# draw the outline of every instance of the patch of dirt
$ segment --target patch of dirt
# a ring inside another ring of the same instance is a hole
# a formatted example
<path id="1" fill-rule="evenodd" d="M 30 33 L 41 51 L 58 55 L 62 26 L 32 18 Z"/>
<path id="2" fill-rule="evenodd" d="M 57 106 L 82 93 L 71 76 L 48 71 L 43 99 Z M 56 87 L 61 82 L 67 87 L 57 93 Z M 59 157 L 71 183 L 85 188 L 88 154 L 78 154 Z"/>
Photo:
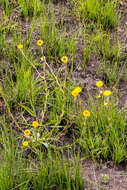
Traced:
<path id="1" fill-rule="evenodd" d="M 84 175 L 84 180 L 87 181 L 85 185 L 84 190 L 89 190 L 87 189 L 94 190 L 126 190 L 127 188 L 127 165 L 124 165 L 124 166 L 121 171 L 120 167 L 113 167 L 113 164 L 110 162 L 108 162 L 102 165 L 97 166 L 91 161 L 85 161 L 82 168 Z"/>

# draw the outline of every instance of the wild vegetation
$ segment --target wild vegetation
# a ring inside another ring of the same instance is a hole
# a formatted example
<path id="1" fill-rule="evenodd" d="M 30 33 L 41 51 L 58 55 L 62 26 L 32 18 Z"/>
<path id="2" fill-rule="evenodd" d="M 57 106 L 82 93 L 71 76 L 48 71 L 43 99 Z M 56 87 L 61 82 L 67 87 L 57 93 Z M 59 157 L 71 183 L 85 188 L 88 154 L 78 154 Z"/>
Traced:
<path id="1" fill-rule="evenodd" d="M 122 24 L 122 18 L 124 18 L 124 11 L 122 12 L 123 1 L 117 0 L 34 0 L 1 0 L 0 3 L 0 124 L 1 128 L 0 133 L 1 156 L 0 177 L 0 190 L 9 190 L 13 189 L 20 190 L 51 190 L 71 190 L 96 189 L 107 188 L 102 186 L 109 183 L 108 176 L 103 175 L 101 179 L 102 184 L 93 183 L 92 187 L 89 178 L 84 178 L 82 161 L 86 162 L 91 159 L 96 165 L 107 162 L 112 162 L 114 166 L 118 166 L 122 163 L 125 166 L 127 162 L 127 113 L 126 88 L 127 84 L 126 61 L 127 53 L 125 45 L 121 39 L 120 27 L 124 28 L 125 36 L 127 36 L 127 23 Z"/>

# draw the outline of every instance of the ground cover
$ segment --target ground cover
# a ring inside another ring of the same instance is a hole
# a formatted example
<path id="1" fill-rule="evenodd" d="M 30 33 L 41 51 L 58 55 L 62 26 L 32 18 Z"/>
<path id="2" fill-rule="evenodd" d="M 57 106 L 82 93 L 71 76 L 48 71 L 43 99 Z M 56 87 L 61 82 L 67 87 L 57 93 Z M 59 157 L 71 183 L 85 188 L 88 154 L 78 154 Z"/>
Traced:
<path id="1" fill-rule="evenodd" d="M 0 0 L 0 124 L 1 128 L 0 133 L 1 157 L 0 178 L 0 190 L 15 189 L 20 190 L 31 189 L 35 190 L 46 189 L 66 190 L 99 189 L 127 189 L 127 108 L 127 44 L 127 2 L 123 0 L 51 0 Z"/>

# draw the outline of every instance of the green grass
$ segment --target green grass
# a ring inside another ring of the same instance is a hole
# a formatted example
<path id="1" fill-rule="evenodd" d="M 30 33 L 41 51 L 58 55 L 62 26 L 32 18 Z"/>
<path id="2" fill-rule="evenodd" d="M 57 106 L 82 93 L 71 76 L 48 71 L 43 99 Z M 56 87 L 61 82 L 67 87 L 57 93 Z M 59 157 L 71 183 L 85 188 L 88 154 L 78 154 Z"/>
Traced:
<path id="1" fill-rule="evenodd" d="M 126 75 L 123 70 L 126 70 L 126 62 L 122 62 L 121 47 L 122 47 L 118 32 L 120 20 L 120 16 L 118 8 L 119 1 L 104 0 L 74 1 L 68 0 L 64 1 L 49 1 L 33 0 L 13 1 L 2 0 L 0 4 L 0 90 L 0 124 L 1 128 L 0 137 L 1 150 L 0 183 L 0 190 L 17 189 L 22 190 L 29 189 L 38 190 L 42 189 L 47 190 L 52 189 L 82 190 L 87 182 L 83 178 L 81 160 L 91 159 L 96 162 L 112 161 L 114 165 L 127 162 L 127 146 L 126 141 L 127 129 L 126 106 L 120 107 L 120 97 L 121 93 L 119 87 L 121 79 L 125 80 L 123 85 L 126 85 Z M 101 87 L 97 87 L 96 82 L 100 80 L 105 84 Z M 104 96 L 105 89 L 112 91 L 110 96 Z M 23 132 L 27 129 L 30 130 L 30 136 L 25 136 Z M 89 117 L 84 116 L 84 110 L 91 112 Z M 39 122 L 37 127 L 32 126 L 33 121 Z M 38 45 L 38 40 L 43 40 L 43 45 Z M 62 61 L 62 56 L 66 56 L 67 62 Z M 23 146 L 24 141 L 28 141 L 28 146 Z M 81 87 L 81 92 L 77 92 L 77 87 Z M 23 48 L 18 48 L 19 43 Z"/>
<path id="2" fill-rule="evenodd" d="M 85 0 L 87 1 L 79 0 L 80 1 L 74 0 L 72 4 L 73 4 L 74 7 L 77 14 L 81 20 L 86 21 L 84 20 L 90 21 L 88 20 L 96 22 L 98 24 L 102 24 L 104 28 L 114 28 L 117 24 L 118 26 L 118 16 L 116 10 L 116 0 L 100 0 Z"/>
<path id="3" fill-rule="evenodd" d="M 126 134 L 126 123 L 125 114 L 122 110 L 118 110 L 118 106 L 116 102 L 111 98 L 111 100 L 102 96 L 102 98 L 95 101 L 95 100 L 91 99 L 90 102 L 91 117 L 86 120 L 86 123 L 84 127 L 82 143 L 86 152 L 83 154 L 88 154 L 89 151 L 90 153 L 94 160 L 96 158 L 98 159 L 107 160 L 111 159 L 116 163 L 120 162 L 119 163 L 125 159 L 126 159 L 126 148 L 125 138 L 127 138 L 123 135 Z M 104 101 L 108 102 L 108 105 L 104 106 Z M 97 114 L 96 110 L 98 110 Z"/>
<path id="4" fill-rule="evenodd" d="M 50 149 L 50 147 L 46 156 L 40 151 L 38 155 L 37 154 L 34 160 L 29 152 L 31 151 L 30 147 L 28 153 L 27 150 L 23 147 L 19 149 L 20 143 L 14 136 L 14 134 L 12 130 L 11 130 L 9 134 L 8 133 L 6 127 L 6 123 L 2 123 L 3 128 L 2 135 L 2 141 L 1 143 L 3 147 L 2 150 L 2 155 L 3 157 L 1 161 L 0 176 L 0 189 L 2 190 L 13 189 L 13 188 L 22 190 L 29 189 L 38 189 L 36 190 L 45 189 L 51 189 L 58 188 L 61 190 L 65 188 L 69 190 L 83 189 L 83 179 L 81 173 L 79 158 L 79 156 L 74 155 L 74 158 L 67 160 L 64 155 L 59 153 L 60 152 L 54 152 L 53 156 Z M 17 145 L 15 147 L 15 145 L 16 140 L 17 141 Z"/>

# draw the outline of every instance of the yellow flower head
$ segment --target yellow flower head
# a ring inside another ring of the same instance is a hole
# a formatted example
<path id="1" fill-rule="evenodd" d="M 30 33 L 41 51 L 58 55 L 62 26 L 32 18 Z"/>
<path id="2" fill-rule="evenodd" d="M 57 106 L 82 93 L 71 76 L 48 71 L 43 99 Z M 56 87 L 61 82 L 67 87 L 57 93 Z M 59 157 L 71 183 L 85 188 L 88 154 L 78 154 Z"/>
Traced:
<path id="1" fill-rule="evenodd" d="M 24 131 L 24 135 L 27 136 L 29 136 L 31 132 L 30 133 L 30 129 L 29 131 L 28 129 Z"/>
<path id="2" fill-rule="evenodd" d="M 18 49 L 22 49 L 23 47 L 23 45 L 22 44 L 18 44 L 17 47 Z"/>
<path id="3" fill-rule="evenodd" d="M 102 97 L 99 95 L 96 97 L 99 99 Z"/>
<path id="4" fill-rule="evenodd" d="M 32 126 L 34 127 L 38 127 L 39 125 L 38 121 L 33 121 Z"/>
<path id="5" fill-rule="evenodd" d="M 61 59 L 61 60 L 63 63 L 67 63 L 68 61 L 68 57 L 67 56 L 63 56 Z"/>
<path id="6" fill-rule="evenodd" d="M 96 83 L 97 88 L 98 87 L 102 87 L 103 85 L 103 81 L 99 81 L 97 82 Z"/>
<path id="7" fill-rule="evenodd" d="M 46 60 L 45 56 L 42 56 L 41 59 L 41 61 L 45 61 Z"/>
<path id="8" fill-rule="evenodd" d="M 110 96 L 111 95 L 111 91 L 107 90 L 105 90 L 103 94 L 105 96 Z"/>
<path id="9" fill-rule="evenodd" d="M 21 144 L 23 144 L 23 146 L 27 147 L 28 145 L 28 141 L 25 141 Z"/>
<path id="10" fill-rule="evenodd" d="M 75 90 L 76 92 L 80 93 L 82 90 L 82 88 L 80 87 L 76 87 Z"/>
<path id="11" fill-rule="evenodd" d="M 42 46 L 44 42 L 42 41 L 44 40 L 38 40 L 37 43 L 38 46 Z"/>
<path id="12" fill-rule="evenodd" d="M 77 93 L 77 92 L 73 90 L 72 93 L 73 96 L 76 97 L 77 97 L 79 93 Z"/>
<path id="13" fill-rule="evenodd" d="M 85 118 L 86 117 L 89 117 L 90 116 L 90 112 L 88 110 L 84 110 L 83 114 Z"/>
<path id="14" fill-rule="evenodd" d="M 72 91 L 72 95 L 75 97 L 79 95 L 78 94 L 82 91 L 82 88 L 78 87 L 77 87 Z"/>
<path id="15" fill-rule="evenodd" d="M 44 141 L 45 141 L 45 137 L 42 137 L 41 140 Z"/>
<path id="16" fill-rule="evenodd" d="M 108 104 L 108 103 L 104 101 L 104 106 L 107 106 Z"/>

